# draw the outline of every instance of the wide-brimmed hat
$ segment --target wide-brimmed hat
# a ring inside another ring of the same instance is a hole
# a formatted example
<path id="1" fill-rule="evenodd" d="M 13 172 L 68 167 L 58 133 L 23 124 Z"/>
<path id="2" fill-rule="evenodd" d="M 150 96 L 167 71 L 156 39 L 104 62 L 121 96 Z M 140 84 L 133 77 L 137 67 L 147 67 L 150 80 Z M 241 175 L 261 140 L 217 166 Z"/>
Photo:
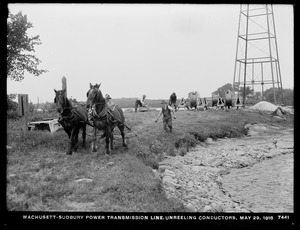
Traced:
<path id="1" fill-rule="evenodd" d="M 105 97 L 107 99 L 111 99 L 111 98 L 109 94 L 106 94 Z"/>

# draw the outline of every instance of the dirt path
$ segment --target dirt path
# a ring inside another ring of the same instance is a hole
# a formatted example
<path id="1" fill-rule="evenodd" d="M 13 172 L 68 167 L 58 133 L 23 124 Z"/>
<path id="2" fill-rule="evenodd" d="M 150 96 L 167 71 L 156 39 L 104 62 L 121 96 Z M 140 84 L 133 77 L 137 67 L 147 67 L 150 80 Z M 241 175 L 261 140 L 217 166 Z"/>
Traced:
<path id="1" fill-rule="evenodd" d="M 276 159 L 286 154 L 293 157 L 294 148 L 293 129 L 285 129 L 275 126 L 269 126 L 262 124 L 246 125 L 249 129 L 248 136 L 241 138 L 219 139 L 216 142 L 209 138 L 206 142 L 192 150 L 184 156 L 168 157 L 160 163 L 158 174 L 161 178 L 168 197 L 181 200 L 191 211 L 200 212 L 239 212 L 262 211 L 251 207 L 255 202 L 247 192 L 248 189 L 251 196 L 256 196 L 255 192 L 251 194 L 252 182 L 249 178 L 253 173 L 252 169 L 256 166 L 260 170 L 254 169 L 261 173 L 256 173 L 256 178 L 264 178 L 266 172 L 277 163 L 272 162 L 271 167 L 267 164 L 261 166 L 259 162 L 270 162 L 266 159 Z M 290 168 L 294 165 L 290 163 L 286 172 L 291 179 L 288 184 L 289 188 L 293 186 L 293 169 Z M 239 172 L 247 169 L 248 182 L 239 178 Z M 271 192 L 256 187 L 256 193 Z M 244 192 L 244 200 L 241 197 L 239 192 Z M 273 178 L 273 180 L 285 180 L 285 178 Z M 247 200 L 247 198 L 252 200 L 251 206 Z M 263 211 L 268 212 L 268 204 Z M 274 202 L 274 200 L 266 200 L 263 202 Z M 286 196 L 293 197 L 293 194 L 285 194 Z M 284 193 L 281 187 L 279 192 Z M 275 211 L 270 208 L 269 211 Z M 279 184 L 283 181 L 278 181 Z M 294 191 L 289 189 L 290 192 Z"/>

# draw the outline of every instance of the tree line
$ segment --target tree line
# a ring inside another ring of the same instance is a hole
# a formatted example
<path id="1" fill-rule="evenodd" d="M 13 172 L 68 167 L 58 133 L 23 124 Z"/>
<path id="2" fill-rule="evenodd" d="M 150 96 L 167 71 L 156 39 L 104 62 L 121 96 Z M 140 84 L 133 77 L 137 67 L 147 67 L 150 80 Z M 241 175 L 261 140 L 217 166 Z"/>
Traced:
<path id="1" fill-rule="evenodd" d="M 267 101 L 271 103 L 275 103 L 274 98 L 274 91 L 275 89 L 275 94 L 276 102 L 281 102 L 285 105 L 293 106 L 294 104 L 294 90 L 292 89 L 282 89 L 284 97 L 284 101 L 282 102 L 281 93 L 281 91 L 277 88 L 272 88 L 272 87 L 268 89 L 263 92 L 263 95 L 261 95 L 261 92 L 256 92 L 248 86 L 246 86 L 245 91 L 245 96 L 247 100 L 258 101 L 262 100 Z M 221 97 L 225 97 L 225 94 L 227 90 L 233 91 L 233 88 L 232 84 L 228 83 L 220 87 L 215 91 L 213 93 L 221 95 L 219 96 Z M 240 90 L 236 89 L 234 90 L 235 92 L 239 92 L 241 98 L 244 93 L 244 87 L 240 87 Z"/>

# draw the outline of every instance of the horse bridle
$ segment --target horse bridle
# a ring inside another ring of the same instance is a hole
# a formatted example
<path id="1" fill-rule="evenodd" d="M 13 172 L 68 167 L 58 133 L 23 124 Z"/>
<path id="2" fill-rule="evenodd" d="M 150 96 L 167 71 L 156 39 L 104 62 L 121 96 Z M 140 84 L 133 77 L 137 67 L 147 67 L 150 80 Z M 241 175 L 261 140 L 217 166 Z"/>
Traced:
<path id="1" fill-rule="evenodd" d="M 106 105 L 106 101 L 102 102 L 92 102 L 95 101 L 95 97 L 96 97 L 99 90 L 99 89 L 92 88 L 93 92 L 96 92 L 95 95 L 93 95 L 91 106 L 92 114 L 93 117 L 99 118 L 103 118 L 107 115 L 107 111 L 106 106 L 104 106 L 104 107 L 100 113 L 98 114 L 96 111 L 96 105 L 102 105 Z M 90 92 L 90 90 L 88 93 L 89 96 Z"/>
<path id="2" fill-rule="evenodd" d="M 60 115 L 59 122 L 63 122 L 64 120 L 73 118 L 74 116 L 73 111 L 73 107 L 69 106 L 64 106 L 68 103 L 66 103 L 67 100 L 65 96 L 60 94 L 58 96 L 58 104 L 62 107 L 62 111 L 58 111 Z M 64 114 L 67 109 L 71 110 L 70 111 L 67 115 L 64 115 Z"/>

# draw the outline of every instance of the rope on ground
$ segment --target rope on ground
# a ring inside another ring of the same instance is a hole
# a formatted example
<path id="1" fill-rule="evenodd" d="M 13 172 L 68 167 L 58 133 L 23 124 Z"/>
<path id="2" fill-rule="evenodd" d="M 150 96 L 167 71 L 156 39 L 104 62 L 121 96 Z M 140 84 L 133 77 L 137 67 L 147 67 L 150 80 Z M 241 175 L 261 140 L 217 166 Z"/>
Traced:
<path id="1" fill-rule="evenodd" d="M 156 125 L 152 123 L 150 123 L 146 125 L 141 127 L 141 128 L 135 131 L 131 130 L 133 129 L 128 129 L 131 133 L 139 139 L 140 139 L 140 138 L 137 133 L 141 131 L 143 129 L 151 125 Z M 136 146 L 140 152 L 145 153 L 137 144 Z M 93 134 L 86 134 L 89 136 L 93 136 Z M 93 127 L 91 124 L 87 123 L 88 124 Z M 159 121 L 162 122 L 162 121 L 163 120 Z M 127 135 L 126 135 L 127 137 L 129 136 Z M 99 136 L 101 135 L 96 135 Z"/>

